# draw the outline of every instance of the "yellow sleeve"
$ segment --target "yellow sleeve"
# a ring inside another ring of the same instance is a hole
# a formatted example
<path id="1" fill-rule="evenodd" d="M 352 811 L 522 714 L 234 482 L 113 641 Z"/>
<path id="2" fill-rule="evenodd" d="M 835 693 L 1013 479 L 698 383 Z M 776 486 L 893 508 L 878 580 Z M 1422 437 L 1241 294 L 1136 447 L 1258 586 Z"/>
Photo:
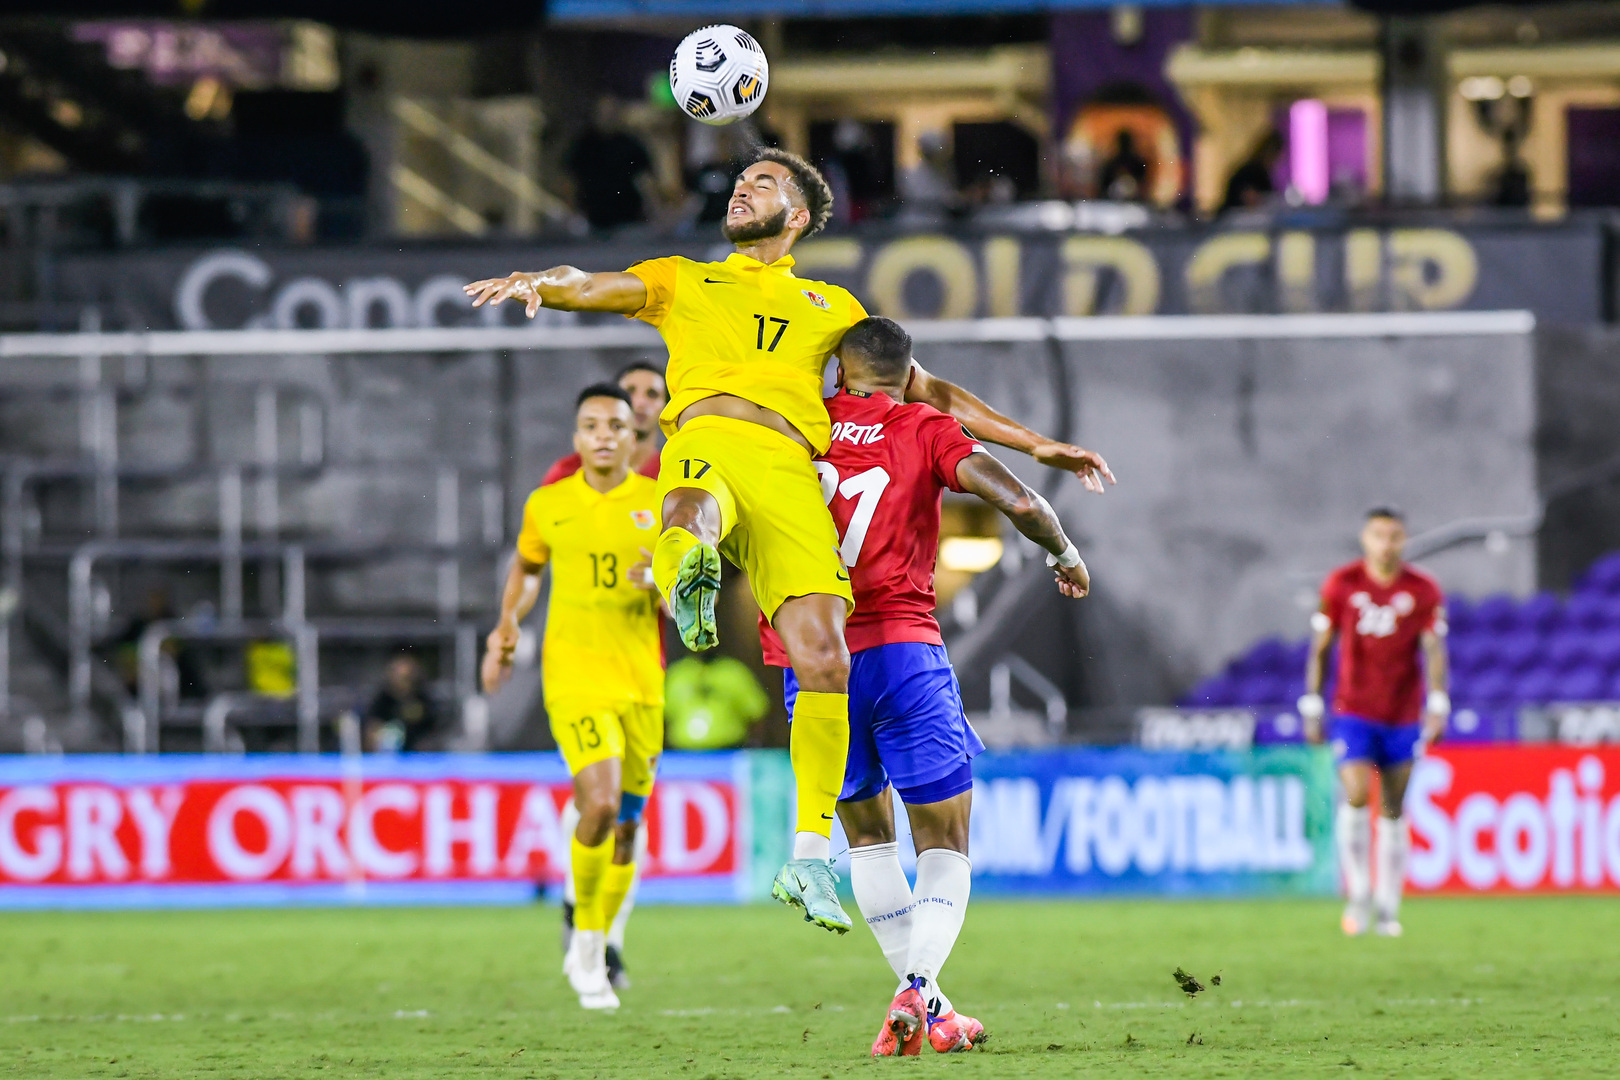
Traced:
<path id="1" fill-rule="evenodd" d="M 869 315 L 857 298 L 850 292 L 850 317 L 849 319 L 850 325 L 860 321 Z"/>
<path id="2" fill-rule="evenodd" d="M 646 287 L 647 301 L 643 308 L 625 317 L 643 321 L 655 327 L 660 327 L 667 317 L 673 305 L 676 290 L 678 255 L 663 258 L 643 261 L 630 266 L 627 271 L 641 279 Z"/>
<path id="3" fill-rule="evenodd" d="M 543 564 L 549 561 L 550 549 L 542 531 L 541 523 L 542 519 L 543 489 L 536 489 L 529 497 L 525 505 L 522 525 L 516 547 L 518 556 L 533 564 Z"/>

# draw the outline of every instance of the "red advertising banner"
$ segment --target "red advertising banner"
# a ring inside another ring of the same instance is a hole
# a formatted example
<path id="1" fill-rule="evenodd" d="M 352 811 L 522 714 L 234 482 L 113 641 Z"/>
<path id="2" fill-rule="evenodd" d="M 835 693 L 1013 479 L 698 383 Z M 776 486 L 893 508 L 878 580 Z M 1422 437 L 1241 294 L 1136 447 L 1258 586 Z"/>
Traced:
<path id="1" fill-rule="evenodd" d="M 1503 892 L 1620 891 L 1620 748 L 1586 748 L 1545 745 L 1441 746 L 1435 748 L 1414 766 L 1406 803 L 1413 841 L 1407 879 L 1412 891 Z"/>
<path id="2" fill-rule="evenodd" d="M 136 885 L 193 888 L 202 903 L 207 893 L 253 885 L 365 887 L 368 883 L 424 884 L 505 884 L 529 891 L 537 881 L 559 881 L 570 850 L 560 819 L 572 788 L 549 761 L 538 771 L 510 759 L 467 775 L 456 758 L 411 761 L 409 771 L 380 768 L 381 775 L 345 774 L 337 762 L 282 758 L 277 765 L 256 761 L 236 776 L 161 775 L 162 769 L 107 758 L 102 768 L 77 766 L 77 778 L 42 777 L 33 783 L 0 773 L 0 904 L 16 899 L 17 887 L 68 889 Z M 648 858 L 643 871 L 650 888 L 660 879 L 694 884 L 707 881 L 729 895 L 746 861 L 743 794 L 727 767 L 662 778 L 647 808 Z"/>

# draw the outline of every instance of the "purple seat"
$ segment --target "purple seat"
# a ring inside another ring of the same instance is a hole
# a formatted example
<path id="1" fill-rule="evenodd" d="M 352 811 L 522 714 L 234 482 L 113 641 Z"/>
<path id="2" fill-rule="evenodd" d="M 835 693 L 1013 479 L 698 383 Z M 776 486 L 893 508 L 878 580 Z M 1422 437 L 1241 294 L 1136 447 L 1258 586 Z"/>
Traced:
<path id="1" fill-rule="evenodd" d="M 1449 655 L 1454 671 L 1459 674 L 1483 671 L 1495 663 L 1495 649 L 1497 638 L 1480 635 L 1452 638 L 1449 644 Z"/>
<path id="2" fill-rule="evenodd" d="M 1181 700 L 1181 704 L 1202 709 L 1224 709 L 1236 703 L 1238 692 L 1230 675 L 1213 675 L 1197 685 Z"/>
<path id="3" fill-rule="evenodd" d="M 1591 638 L 1592 658 L 1595 663 L 1608 669 L 1620 671 L 1620 629 L 1610 629 L 1593 634 Z"/>
<path id="4" fill-rule="evenodd" d="M 1549 667 L 1538 666 L 1520 674 L 1513 687 L 1513 699 L 1517 704 L 1539 704 L 1561 699 L 1562 679 L 1561 673 Z"/>
<path id="5" fill-rule="evenodd" d="M 1541 592 L 1524 602 L 1519 609 L 1519 626 L 1523 629 L 1546 634 L 1556 631 L 1564 625 L 1565 617 L 1564 606 L 1559 597 L 1549 592 Z"/>
<path id="6" fill-rule="evenodd" d="M 1596 661 L 1595 637 L 1587 632 L 1564 630 L 1547 638 L 1544 653 L 1548 665 L 1556 670 L 1567 672 L 1579 666 Z"/>
<path id="7" fill-rule="evenodd" d="M 1577 588 L 1579 592 L 1614 595 L 1620 594 L 1620 551 L 1603 556 L 1595 561 L 1580 578 Z"/>
<path id="8" fill-rule="evenodd" d="M 1519 627 L 1518 603 L 1512 596 L 1500 593 L 1491 595 L 1478 603 L 1474 612 L 1477 625 L 1491 632 L 1511 632 Z"/>
<path id="9" fill-rule="evenodd" d="M 1282 674 L 1291 664 L 1291 653 L 1289 644 L 1280 638 L 1273 637 L 1264 639 L 1251 648 L 1248 654 L 1247 661 L 1251 673 L 1274 675 Z"/>
<path id="10" fill-rule="evenodd" d="M 1485 672 L 1472 679 L 1466 686 L 1466 696 L 1459 699 L 1470 704 L 1487 707 L 1513 704 L 1514 698 L 1515 679 L 1509 672 L 1498 669 Z"/>
<path id="11" fill-rule="evenodd" d="M 1538 662 L 1542 655 L 1543 639 L 1538 635 L 1524 630 L 1499 636 L 1495 649 L 1496 665 L 1509 672 L 1523 672 Z"/>
<path id="12" fill-rule="evenodd" d="M 1469 634 L 1479 627 L 1475 606 L 1468 598 L 1459 596 L 1447 598 L 1447 613 L 1450 629 L 1453 635 L 1460 636 Z"/>
<path id="13" fill-rule="evenodd" d="M 1604 625 L 1610 630 L 1620 630 L 1620 593 L 1605 598 L 1605 614 Z"/>
<path id="14" fill-rule="evenodd" d="M 1593 665 L 1583 665 L 1567 671 L 1563 676 L 1561 692 L 1558 696 L 1560 700 L 1579 702 L 1586 702 L 1602 700 L 1606 697 L 1610 678 L 1606 669 Z"/>
<path id="15" fill-rule="evenodd" d="M 1610 598 L 1598 594 L 1578 593 L 1571 597 L 1566 606 L 1566 626 L 1588 631 L 1596 631 L 1604 628 L 1610 623 Z"/>
<path id="16" fill-rule="evenodd" d="M 1607 688 L 1606 699 L 1612 701 L 1620 701 L 1620 671 L 1612 674 Z"/>

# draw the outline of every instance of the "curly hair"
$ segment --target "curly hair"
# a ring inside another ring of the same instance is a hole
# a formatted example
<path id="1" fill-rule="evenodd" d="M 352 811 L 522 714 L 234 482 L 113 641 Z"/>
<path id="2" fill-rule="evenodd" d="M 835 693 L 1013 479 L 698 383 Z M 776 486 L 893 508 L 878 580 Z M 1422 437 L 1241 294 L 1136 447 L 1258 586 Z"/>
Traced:
<path id="1" fill-rule="evenodd" d="M 820 231 L 831 217 L 833 203 L 833 193 L 823 175 L 803 157 L 783 149 L 766 147 L 756 151 L 753 164 L 768 161 L 781 165 L 788 170 L 810 216 L 810 222 L 799 238 L 809 237 Z"/>

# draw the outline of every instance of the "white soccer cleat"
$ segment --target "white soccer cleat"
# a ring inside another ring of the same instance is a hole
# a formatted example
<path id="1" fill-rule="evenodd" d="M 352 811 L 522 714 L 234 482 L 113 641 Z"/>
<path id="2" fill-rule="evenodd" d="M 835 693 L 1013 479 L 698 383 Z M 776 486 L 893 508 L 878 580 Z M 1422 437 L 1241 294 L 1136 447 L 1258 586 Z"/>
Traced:
<path id="1" fill-rule="evenodd" d="M 616 1010 L 620 1003 L 609 981 L 605 959 L 605 933 L 601 931 L 585 931 L 576 929 L 571 947 L 564 961 L 564 972 L 582 1007 L 591 1010 Z"/>
<path id="2" fill-rule="evenodd" d="M 1341 928 L 1346 936 L 1363 936 L 1369 928 L 1370 914 L 1367 902 L 1352 901 L 1347 904 L 1341 917 Z"/>
<path id="3" fill-rule="evenodd" d="M 1373 930 L 1378 936 L 1389 937 L 1400 937 L 1403 933 L 1403 926 L 1397 919 L 1380 917 L 1377 921 Z"/>

